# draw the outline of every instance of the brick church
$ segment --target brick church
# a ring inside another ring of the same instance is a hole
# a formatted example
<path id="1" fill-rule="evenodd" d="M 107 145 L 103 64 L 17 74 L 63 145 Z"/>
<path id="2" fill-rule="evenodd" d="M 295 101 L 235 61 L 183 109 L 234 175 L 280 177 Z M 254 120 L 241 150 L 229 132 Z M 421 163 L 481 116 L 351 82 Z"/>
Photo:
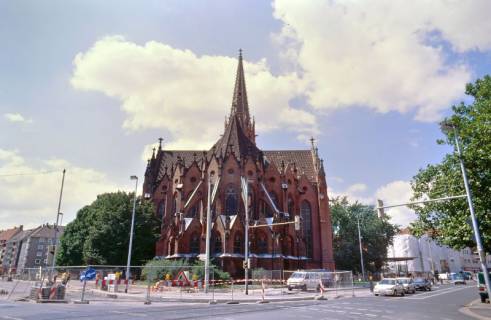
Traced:
<path id="1" fill-rule="evenodd" d="M 249 184 L 249 215 L 250 225 L 267 225 L 249 229 L 249 253 L 251 267 L 278 270 L 313 269 L 334 269 L 332 246 L 332 227 L 324 166 L 313 140 L 310 149 L 300 150 L 260 150 L 256 144 L 255 121 L 250 117 L 242 57 L 240 53 L 231 108 L 222 136 L 209 150 L 166 150 L 159 138 L 159 148 L 153 152 L 146 169 L 143 193 L 154 202 L 157 217 L 161 220 L 161 236 L 156 245 L 156 256 L 164 259 L 205 258 L 206 221 L 208 194 L 208 178 L 213 189 L 218 182 L 215 195 L 210 202 L 212 217 L 210 252 L 214 264 L 236 277 L 243 275 L 245 220 L 245 211 L 241 187 L 241 177 L 246 178 Z M 271 225 L 275 223 L 293 221 L 296 214 L 301 216 L 301 229 L 296 232 L 294 224 Z"/>

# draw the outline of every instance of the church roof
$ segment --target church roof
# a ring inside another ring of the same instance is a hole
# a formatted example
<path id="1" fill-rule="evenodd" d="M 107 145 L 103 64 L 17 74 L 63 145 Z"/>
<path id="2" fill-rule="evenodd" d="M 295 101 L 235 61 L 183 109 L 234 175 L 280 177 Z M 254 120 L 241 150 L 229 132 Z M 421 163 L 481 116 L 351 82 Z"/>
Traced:
<path id="1" fill-rule="evenodd" d="M 300 175 L 304 173 L 309 180 L 314 181 L 316 176 L 317 175 L 311 150 L 279 150 L 275 151 L 271 150 L 272 151 L 262 151 L 267 161 L 274 163 L 277 168 L 280 168 L 283 162 L 286 167 L 288 164 L 295 165 Z"/>
<path id="2" fill-rule="evenodd" d="M 224 156 L 234 152 L 236 158 L 239 159 L 247 155 L 251 155 L 253 158 L 257 158 L 261 156 L 261 151 L 257 147 L 246 135 L 240 123 L 238 115 L 233 115 L 230 120 L 227 126 L 223 135 L 215 144 L 209 152 L 210 155 L 214 153 L 218 156 Z"/>
<path id="3" fill-rule="evenodd" d="M 267 162 L 272 163 L 278 168 L 280 168 L 283 162 L 285 166 L 296 164 L 295 165 L 300 175 L 304 173 L 309 180 L 314 181 L 316 176 L 316 172 L 311 150 L 275 150 L 261 151 L 256 147 L 254 147 L 255 152 L 262 152 Z M 185 167 L 189 167 L 195 159 L 199 163 L 203 158 L 203 151 L 197 150 L 162 150 L 163 153 L 158 177 L 159 181 L 163 176 L 165 172 L 165 167 L 167 167 L 168 172 L 175 166 L 179 159 L 182 159 Z M 241 144 L 237 144 L 239 145 L 234 147 L 236 155 L 239 154 L 238 148 L 240 148 Z"/>
<path id="4" fill-rule="evenodd" d="M 167 167 L 167 172 L 170 173 L 173 167 L 174 168 L 178 161 L 182 161 L 182 162 L 185 167 L 189 167 L 194 161 L 196 159 L 197 163 L 201 161 L 203 157 L 203 151 L 197 150 L 161 150 L 161 159 L 159 171 L 158 176 L 158 181 L 164 176 L 165 172 L 165 168 Z"/>

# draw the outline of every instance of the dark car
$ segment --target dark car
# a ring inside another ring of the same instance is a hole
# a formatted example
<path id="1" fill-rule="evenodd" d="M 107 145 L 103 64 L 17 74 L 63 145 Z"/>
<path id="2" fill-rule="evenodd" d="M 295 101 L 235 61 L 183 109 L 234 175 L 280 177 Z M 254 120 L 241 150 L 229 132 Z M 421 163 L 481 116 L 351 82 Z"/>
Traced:
<path id="1" fill-rule="evenodd" d="M 429 291 L 431 291 L 431 288 L 432 286 L 430 281 L 426 279 L 422 278 L 416 278 L 413 280 L 413 284 L 414 284 L 416 290 Z"/>

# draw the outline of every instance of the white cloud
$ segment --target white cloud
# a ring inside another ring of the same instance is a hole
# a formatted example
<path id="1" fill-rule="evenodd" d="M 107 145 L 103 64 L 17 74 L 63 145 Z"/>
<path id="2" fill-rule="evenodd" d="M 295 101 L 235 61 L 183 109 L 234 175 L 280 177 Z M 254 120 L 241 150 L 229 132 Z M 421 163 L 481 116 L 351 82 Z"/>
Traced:
<path id="1" fill-rule="evenodd" d="M 331 189 L 330 198 L 341 197 L 346 196 L 351 202 L 357 201 L 364 204 L 374 204 L 374 198 L 367 194 L 368 188 L 366 184 L 362 183 L 356 183 L 347 187 L 346 189 L 339 192 Z"/>
<path id="2" fill-rule="evenodd" d="M 8 121 L 14 123 L 32 123 L 32 119 L 26 119 L 25 117 L 18 113 L 6 113 L 5 115 L 4 113 L 4 118 Z"/>
<path id="3" fill-rule="evenodd" d="M 367 185 L 363 183 L 356 183 L 349 186 L 344 190 L 340 192 L 334 191 L 331 188 L 330 198 L 347 196 L 350 201 L 357 201 L 364 204 L 371 205 L 375 205 L 377 199 L 383 200 L 385 205 L 395 205 L 409 202 L 412 195 L 412 190 L 409 182 L 397 180 L 380 187 L 372 194 Z M 408 226 L 410 222 L 414 221 L 417 217 L 413 210 L 406 207 L 397 207 L 393 208 L 385 209 L 385 213 L 391 218 L 391 223 L 399 225 L 404 227 Z"/>
<path id="4" fill-rule="evenodd" d="M 306 82 L 306 95 L 313 106 L 319 109 L 330 109 L 351 106 L 367 106 L 379 112 L 397 111 L 402 113 L 414 110 L 419 121 L 434 121 L 439 119 L 442 110 L 448 108 L 451 103 L 462 95 L 465 83 L 470 80 L 471 73 L 468 66 L 449 60 L 440 42 L 445 41 L 457 52 L 476 49 L 484 51 L 491 49 L 491 21 L 489 17 L 491 2 L 486 0 L 474 1 L 423 0 L 405 1 L 386 0 L 376 1 L 310 1 L 276 0 L 274 4 L 274 16 L 285 24 L 282 31 L 273 37 L 282 53 L 280 58 L 291 61 L 287 69 L 300 70 Z"/>
<path id="5" fill-rule="evenodd" d="M 188 50 L 179 50 L 165 44 L 152 41 L 142 46 L 125 40 L 121 35 L 105 38 L 95 43 L 87 52 L 78 54 L 74 60 L 74 71 L 71 83 L 77 89 L 98 91 L 122 101 L 122 109 L 128 114 L 123 126 L 129 130 L 156 128 L 168 130 L 172 136 L 167 138 L 167 147 L 191 148 L 209 148 L 218 138 L 222 130 L 225 116 L 229 113 L 238 59 L 224 56 L 199 56 Z M 318 134 L 318 130 L 315 117 L 307 111 L 289 107 L 289 101 L 303 92 L 302 82 L 294 72 L 277 76 L 271 73 L 265 59 L 255 63 L 245 62 L 245 68 L 249 102 L 252 114 L 256 116 L 258 133 L 287 128 L 299 134 Z"/>
<path id="6" fill-rule="evenodd" d="M 401 204 L 409 202 L 412 195 L 412 190 L 409 182 L 399 180 L 391 182 L 386 185 L 379 188 L 375 193 L 375 198 L 383 200 L 385 205 L 392 205 Z M 391 221 L 392 223 L 400 225 L 404 227 L 408 226 L 410 222 L 414 221 L 417 217 L 413 210 L 406 207 L 397 207 L 393 208 L 385 209 L 386 214 L 391 217 Z"/>
<path id="7" fill-rule="evenodd" d="M 99 193 L 116 191 L 117 187 L 102 173 L 95 170 L 76 166 L 62 159 L 41 160 L 36 163 L 30 163 L 16 151 L 0 149 L 0 193 L 2 197 L 0 209 L 0 229 L 22 224 L 26 227 L 32 227 L 46 222 L 53 223 L 55 222 L 63 167 L 67 169 L 61 210 L 64 214 L 63 223 L 68 222 L 74 218 L 77 210 L 93 201 Z"/>

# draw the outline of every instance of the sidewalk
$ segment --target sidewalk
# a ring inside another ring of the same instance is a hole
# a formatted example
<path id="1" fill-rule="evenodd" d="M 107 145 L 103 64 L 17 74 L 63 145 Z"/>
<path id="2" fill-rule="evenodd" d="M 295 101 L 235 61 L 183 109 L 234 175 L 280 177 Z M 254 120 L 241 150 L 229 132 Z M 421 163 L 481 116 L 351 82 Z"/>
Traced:
<path id="1" fill-rule="evenodd" d="M 471 317 L 482 320 L 491 319 L 491 304 L 487 303 L 481 303 L 480 299 L 477 299 L 460 309 L 458 310 L 462 313 Z"/>

